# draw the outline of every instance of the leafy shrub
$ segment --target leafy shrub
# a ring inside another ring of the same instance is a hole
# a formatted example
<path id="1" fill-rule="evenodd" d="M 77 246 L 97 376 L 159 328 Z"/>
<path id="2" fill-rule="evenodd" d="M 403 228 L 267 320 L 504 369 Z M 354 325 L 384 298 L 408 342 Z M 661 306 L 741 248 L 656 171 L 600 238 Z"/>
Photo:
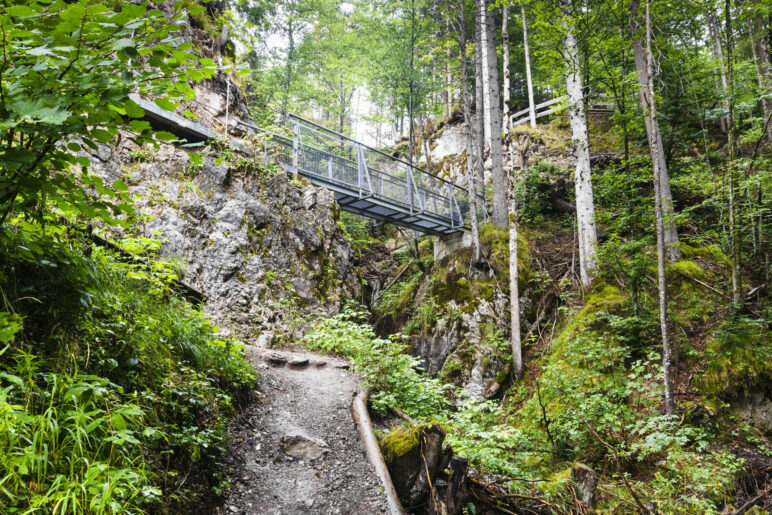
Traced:
<path id="1" fill-rule="evenodd" d="M 370 232 L 371 222 L 364 218 L 345 211 L 341 211 L 338 225 L 354 247 L 359 250 L 362 251 L 367 249 L 371 241 Z"/>
<path id="2" fill-rule="evenodd" d="M 309 349 L 337 353 L 350 358 L 354 365 L 354 370 L 363 377 L 366 387 L 371 390 L 371 405 L 377 412 L 384 412 L 390 407 L 398 408 L 412 417 L 427 419 L 440 416 L 448 407 L 447 395 L 450 388 L 436 380 L 427 377 L 419 371 L 420 360 L 408 354 L 409 347 L 400 341 L 398 335 L 389 340 L 377 337 L 370 326 L 365 323 L 367 313 L 350 307 L 338 315 L 317 321 L 312 332 L 306 338 L 306 344 Z"/>
<path id="3" fill-rule="evenodd" d="M 129 239 L 124 246 L 146 253 L 141 259 L 125 262 L 111 252 L 87 244 L 76 232 L 49 225 L 45 235 L 37 224 L 18 223 L 0 235 L 0 285 L 6 312 L 0 319 L 0 337 L 9 343 L 0 348 L 0 445 L 0 512 L 21 511 L 123 513 L 159 511 L 220 488 L 218 460 L 224 451 L 226 419 L 233 411 L 234 399 L 238 400 L 254 382 L 254 372 L 235 341 L 223 340 L 202 313 L 174 295 L 169 285 L 175 276 L 170 266 L 156 259 L 157 242 Z"/>

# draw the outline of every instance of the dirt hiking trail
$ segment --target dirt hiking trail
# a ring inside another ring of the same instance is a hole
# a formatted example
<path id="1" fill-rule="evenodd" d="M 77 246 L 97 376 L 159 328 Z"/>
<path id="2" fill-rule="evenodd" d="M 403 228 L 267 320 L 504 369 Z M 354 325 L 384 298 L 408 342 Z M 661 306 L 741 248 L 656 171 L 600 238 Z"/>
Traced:
<path id="1" fill-rule="evenodd" d="M 258 385 L 254 394 L 258 397 L 241 414 L 233 428 L 231 449 L 226 460 L 231 486 L 226 490 L 224 503 L 211 512 L 218 515 L 235 514 L 262 515 L 330 514 L 374 515 L 389 512 L 387 501 L 380 482 L 367 458 L 351 411 L 352 401 L 358 390 L 358 378 L 348 370 L 348 363 L 342 360 L 310 353 L 272 350 L 246 345 L 247 356 L 254 364 L 259 374 Z"/>

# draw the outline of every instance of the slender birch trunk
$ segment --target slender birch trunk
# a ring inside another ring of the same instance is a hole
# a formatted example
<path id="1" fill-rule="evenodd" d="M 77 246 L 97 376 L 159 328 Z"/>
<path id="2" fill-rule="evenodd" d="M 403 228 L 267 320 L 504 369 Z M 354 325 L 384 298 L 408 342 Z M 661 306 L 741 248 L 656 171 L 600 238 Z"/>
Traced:
<path id="1" fill-rule="evenodd" d="M 475 10 L 475 25 L 476 29 L 475 36 L 475 100 L 476 106 L 474 122 L 475 130 L 474 136 L 477 149 L 477 155 L 480 161 L 481 165 L 477 171 L 479 187 L 484 191 L 485 189 L 485 175 L 484 171 L 485 159 L 486 124 L 485 121 L 485 99 L 483 79 L 483 65 L 481 21 L 478 13 L 478 7 Z"/>
<path id="2" fill-rule="evenodd" d="M 566 87 L 569 100 L 569 115 L 572 134 L 572 143 L 575 167 L 576 209 L 578 230 L 580 277 L 582 284 L 589 285 L 593 279 L 596 267 L 596 254 L 597 236 L 594 215 L 594 206 L 586 115 L 584 109 L 581 77 L 577 44 L 574 33 L 574 25 L 572 19 L 572 0 L 563 0 L 563 21 L 566 32 L 564 39 L 564 53 L 567 59 L 566 80 Z"/>
<path id="3" fill-rule="evenodd" d="M 665 259 L 666 252 L 663 202 L 662 197 L 662 183 L 661 176 L 657 171 L 657 153 L 659 152 L 656 135 L 649 131 L 649 145 L 654 165 L 655 213 L 656 223 L 657 245 L 658 292 L 660 325 L 663 348 L 663 362 L 665 397 L 665 413 L 672 416 L 675 412 L 675 405 L 673 391 L 672 364 L 673 354 L 668 325 L 667 310 L 667 289 Z M 646 66 L 647 94 L 652 100 L 654 97 L 654 84 L 651 21 L 649 5 L 649 0 L 646 0 Z M 649 115 L 653 121 L 656 121 L 656 102 L 651 102 L 649 106 Z"/>
<path id="4" fill-rule="evenodd" d="M 770 63 L 769 50 L 766 38 L 762 35 L 758 42 L 758 51 L 756 41 L 754 27 L 755 19 L 749 19 L 748 23 L 750 43 L 760 92 L 764 95 L 770 94 L 769 75 Z M 772 103 L 769 98 L 764 97 L 761 101 L 762 109 L 765 120 L 770 117 L 772 110 Z M 768 143 L 772 148 L 772 124 L 767 124 L 767 137 Z"/>
<path id="5" fill-rule="evenodd" d="M 508 198 L 509 256 L 510 288 L 510 338 L 513 360 L 513 374 L 515 378 L 520 378 L 523 371 L 523 365 L 521 341 L 519 289 L 518 281 L 519 277 L 518 262 L 518 235 L 516 190 L 517 178 L 513 166 L 508 187 Z M 520 141 L 517 151 L 520 155 L 522 168 L 525 173 L 527 165 L 527 154 L 530 141 L 527 135 Z"/>
<path id="6" fill-rule="evenodd" d="M 726 97 L 728 86 L 726 72 L 724 65 L 725 61 L 717 21 L 714 13 L 711 8 L 707 15 L 708 24 L 711 47 L 711 53 L 719 73 L 719 76 L 716 80 L 716 88 L 717 92 L 720 96 L 725 98 L 724 103 L 726 108 Z M 727 132 L 727 116 L 722 116 L 720 120 L 722 131 Z"/>
<path id="7" fill-rule="evenodd" d="M 511 72 L 510 68 L 509 45 L 508 22 L 508 7 L 506 4 L 502 10 L 502 27 L 501 31 L 502 37 L 502 52 L 503 74 L 503 82 L 502 103 L 503 107 L 502 126 L 504 132 L 509 132 L 510 92 Z"/>
<path id="8" fill-rule="evenodd" d="M 639 88 L 639 99 L 644 115 L 644 119 L 647 136 L 656 139 L 656 152 L 652 152 L 652 165 L 659 178 L 661 186 L 663 209 L 665 220 L 665 242 L 668 261 L 676 261 L 682 259 L 677 228 L 674 218 L 674 210 L 668 170 L 658 120 L 652 114 L 651 108 L 656 101 L 654 94 L 649 94 L 647 68 L 647 56 L 638 32 L 639 27 L 638 16 L 640 0 L 632 0 L 630 11 L 630 28 L 633 38 L 632 47 Z"/>
<path id="9" fill-rule="evenodd" d="M 727 120 L 727 126 L 729 158 L 728 162 L 730 179 L 729 190 L 730 211 L 729 215 L 730 219 L 729 227 L 731 246 L 732 276 L 732 297 L 735 307 L 742 306 L 742 290 L 740 240 L 738 232 L 737 215 L 736 169 L 737 141 L 737 129 L 735 115 L 735 99 L 733 51 L 733 30 L 731 22 L 731 0 L 725 0 L 725 26 L 726 48 L 727 105 L 728 109 Z"/>
<path id="10" fill-rule="evenodd" d="M 506 188 L 507 182 L 503 167 L 503 152 L 501 136 L 501 113 L 494 25 L 494 19 L 488 8 L 488 0 L 479 0 L 483 63 L 482 62 L 486 120 L 489 126 L 488 131 L 488 142 L 492 164 L 492 179 L 493 193 L 492 222 L 499 227 L 507 227 L 507 201 Z"/>
<path id="11" fill-rule="evenodd" d="M 521 11 L 523 30 L 524 48 L 528 96 L 529 108 L 529 114 L 530 126 L 535 129 L 536 125 L 536 116 L 534 98 L 530 60 L 526 15 L 524 6 L 521 6 Z"/>
<path id="12" fill-rule="evenodd" d="M 477 180 L 477 170 L 482 167 L 478 152 L 479 148 L 473 141 L 474 125 L 471 112 L 471 94 L 469 90 L 469 80 L 467 54 L 466 14 L 465 16 L 466 0 L 459 0 L 458 25 L 459 45 L 461 61 L 461 90 L 463 111 L 466 128 L 464 132 L 467 158 L 467 182 L 470 210 L 470 221 L 473 244 L 472 264 L 481 262 L 481 248 L 479 232 L 478 207 L 477 198 L 478 193 Z"/>

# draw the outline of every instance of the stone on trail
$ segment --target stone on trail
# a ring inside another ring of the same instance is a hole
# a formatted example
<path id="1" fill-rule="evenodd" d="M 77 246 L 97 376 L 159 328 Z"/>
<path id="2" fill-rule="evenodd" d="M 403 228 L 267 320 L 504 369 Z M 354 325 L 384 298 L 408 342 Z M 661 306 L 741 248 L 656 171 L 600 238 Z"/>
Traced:
<path id="1" fill-rule="evenodd" d="M 303 460 L 313 460 L 321 458 L 329 450 L 324 442 L 314 440 L 298 435 L 290 435 L 282 438 L 281 443 L 285 453 L 292 458 Z"/>
<path id="2" fill-rule="evenodd" d="M 290 359 L 288 363 L 289 367 L 298 369 L 301 368 L 305 368 L 309 363 L 309 359 L 306 357 L 295 357 Z"/>

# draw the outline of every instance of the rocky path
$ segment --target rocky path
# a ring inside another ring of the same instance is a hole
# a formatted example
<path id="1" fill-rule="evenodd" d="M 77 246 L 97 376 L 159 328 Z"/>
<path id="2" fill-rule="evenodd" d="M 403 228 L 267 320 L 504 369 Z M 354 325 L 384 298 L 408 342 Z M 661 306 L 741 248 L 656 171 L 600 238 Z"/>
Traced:
<path id="1" fill-rule="evenodd" d="M 308 353 L 269 350 L 248 346 L 247 353 L 259 372 L 257 399 L 240 417 L 227 463 L 230 470 L 231 486 L 225 494 L 225 503 L 213 510 L 214 514 L 294 515 L 299 514 L 349 514 L 364 515 L 388 513 L 388 505 L 379 481 L 366 457 L 352 414 L 351 405 L 357 390 L 357 380 L 344 361 Z"/>

